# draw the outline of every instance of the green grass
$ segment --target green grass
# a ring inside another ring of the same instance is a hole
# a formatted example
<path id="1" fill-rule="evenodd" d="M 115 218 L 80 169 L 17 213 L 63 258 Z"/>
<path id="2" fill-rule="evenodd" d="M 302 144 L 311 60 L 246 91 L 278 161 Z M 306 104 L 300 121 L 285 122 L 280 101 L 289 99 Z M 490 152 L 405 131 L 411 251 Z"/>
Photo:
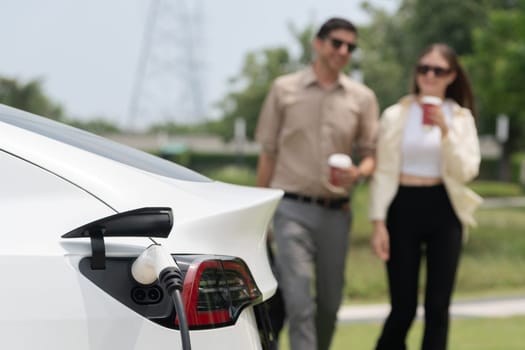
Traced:
<path id="1" fill-rule="evenodd" d="M 487 294 L 491 291 L 495 293 L 521 291 L 525 290 L 525 226 L 525 208 L 499 208 L 495 209 L 480 209 L 476 214 L 479 226 L 469 231 L 469 238 L 463 248 L 463 252 L 458 272 L 456 293 L 463 296 Z M 354 206 L 355 218 L 349 255 L 347 259 L 345 296 L 345 300 L 370 301 L 384 300 L 387 293 L 387 287 L 383 265 L 372 253 L 369 246 L 369 238 L 371 230 L 371 225 L 363 220 L 367 210 L 360 206 Z"/>
<path id="2" fill-rule="evenodd" d="M 455 350 L 520 350 L 524 349 L 523 331 L 525 327 L 525 317 L 502 318 L 456 319 L 451 320 L 449 339 L 449 348 Z M 340 324 L 336 331 L 331 350 L 361 349 L 373 349 L 382 326 L 380 323 L 355 323 L 351 324 Z M 416 321 L 409 334 L 407 341 L 408 349 L 419 349 L 422 337 L 422 321 Z M 288 350 L 289 346 L 286 332 L 284 332 L 280 341 L 280 350 Z"/>
<path id="3" fill-rule="evenodd" d="M 523 187 L 515 183 L 502 182 L 494 181 L 475 181 L 470 184 L 470 188 L 483 197 L 491 197 L 514 196 L 521 196 L 525 195 L 525 191 Z"/>

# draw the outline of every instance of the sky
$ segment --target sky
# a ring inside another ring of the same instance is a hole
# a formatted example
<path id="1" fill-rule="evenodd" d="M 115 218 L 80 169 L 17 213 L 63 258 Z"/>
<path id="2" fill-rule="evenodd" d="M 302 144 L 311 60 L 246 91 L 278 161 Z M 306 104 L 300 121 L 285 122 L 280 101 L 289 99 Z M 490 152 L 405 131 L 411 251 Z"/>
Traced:
<path id="1" fill-rule="evenodd" d="M 169 106 L 177 105 L 180 110 L 191 98 L 189 92 L 200 86 L 203 111 L 210 119 L 218 113 L 214 106 L 228 91 L 228 80 L 239 73 L 246 53 L 269 47 L 282 46 L 293 48 L 295 42 L 287 27 L 290 22 L 300 29 L 312 22 L 318 24 L 333 16 L 345 17 L 357 24 L 364 24 L 368 19 L 359 6 L 360 0 L 160 0 L 157 15 L 152 17 L 152 0 L 2 0 L 0 15 L 0 76 L 25 81 L 40 79 L 47 94 L 65 108 L 67 115 L 75 119 L 85 120 L 101 117 L 109 120 L 124 128 L 131 127 L 139 128 L 158 120 L 146 120 L 142 116 L 158 107 L 162 109 L 155 118 L 164 121 L 174 116 Z M 393 11 L 397 5 L 398 0 L 374 0 L 374 4 Z M 190 46 L 194 53 L 195 69 L 188 69 L 188 50 Z M 193 20 L 194 30 L 190 31 L 183 20 L 192 16 L 201 20 Z M 142 61 L 147 63 L 145 75 L 139 74 Z M 155 23 L 150 32 L 146 31 L 147 23 Z M 147 41 L 150 45 L 149 50 L 145 49 Z M 174 120 L 185 123 L 189 120 Z"/>

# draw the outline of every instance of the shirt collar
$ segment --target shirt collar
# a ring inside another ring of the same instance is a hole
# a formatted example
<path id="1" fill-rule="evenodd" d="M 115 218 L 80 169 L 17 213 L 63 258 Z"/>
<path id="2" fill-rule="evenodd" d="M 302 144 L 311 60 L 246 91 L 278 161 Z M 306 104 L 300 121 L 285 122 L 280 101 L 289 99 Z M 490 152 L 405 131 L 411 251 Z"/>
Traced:
<path id="1" fill-rule="evenodd" d="M 313 69 L 313 65 L 310 65 L 304 69 L 302 79 L 303 86 L 306 87 L 318 83 L 318 80 Z M 341 87 L 345 89 L 346 90 L 350 90 L 350 80 L 345 74 L 341 73 L 339 73 L 338 79 L 336 85 L 337 83 L 337 87 Z"/>

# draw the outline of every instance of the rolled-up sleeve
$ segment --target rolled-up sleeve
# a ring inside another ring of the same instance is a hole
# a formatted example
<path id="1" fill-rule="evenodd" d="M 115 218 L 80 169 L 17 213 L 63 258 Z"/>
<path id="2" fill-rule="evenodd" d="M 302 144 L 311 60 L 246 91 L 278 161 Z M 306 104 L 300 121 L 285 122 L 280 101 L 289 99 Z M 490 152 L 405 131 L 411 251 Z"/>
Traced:
<path id="1" fill-rule="evenodd" d="M 279 134 L 282 122 L 282 111 L 279 104 L 279 99 L 278 86 L 276 82 L 274 82 L 263 104 L 259 117 L 256 129 L 256 141 L 260 144 L 262 151 L 271 156 L 275 156 L 277 154 Z"/>
<path id="2" fill-rule="evenodd" d="M 359 129 L 356 140 L 357 152 L 362 157 L 371 156 L 375 156 L 378 131 L 378 126 L 379 108 L 376 96 L 371 90 L 367 90 L 367 94 L 364 94 L 362 100 L 360 101 L 361 107 L 360 122 Z"/>

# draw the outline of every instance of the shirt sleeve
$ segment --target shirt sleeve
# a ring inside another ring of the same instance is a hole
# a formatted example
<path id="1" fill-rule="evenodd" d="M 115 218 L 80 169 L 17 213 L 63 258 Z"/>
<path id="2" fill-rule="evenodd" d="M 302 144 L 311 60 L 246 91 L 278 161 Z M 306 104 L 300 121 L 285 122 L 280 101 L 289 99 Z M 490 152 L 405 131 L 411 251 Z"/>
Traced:
<path id="1" fill-rule="evenodd" d="M 395 147 L 392 139 L 397 137 L 392 133 L 396 129 L 394 117 L 398 115 L 398 107 L 396 106 L 386 110 L 380 120 L 379 125 L 378 138 L 376 154 L 376 167 L 370 180 L 369 187 L 368 215 L 370 220 L 385 220 L 387 215 L 388 208 L 397 191 L 399 174 L 400 154 L 398 147 Z"/>
<path id="2" fill-rule="evenodd" d="M 378 130 L 378 126 L 379 108 L 376 96 L 370 89 L 361 102 L 361 111 L 359 125 L 359 129 L 356 140 L 356 145 L 358 153 L 361 157 L 371 156 L 375 155 Z"/>
<path id="3" fill-rule="evenodd" d="M 463 108 L 462 115 L 458 117 L 458 122 L 452 125 L 442 143 L 443 161 L 444 172 L 461 183 L 465 183 L 471 180 L 478 175 L 480 162 L 481 160 L 479 142 L 474 119 L 469 111 Z"/>
<path id="4" fill-rule="evenodd" d="M 275 156 L 277 154 L 279 134 L 282 122 L 282 111 L 279 104 L 278 85 L 274 82 L 270 90 L 265 99 L 259 116 L 255 134 L 256 140 L 260 145 L 263 152 L 264 152 L 271 156 Z"/>

